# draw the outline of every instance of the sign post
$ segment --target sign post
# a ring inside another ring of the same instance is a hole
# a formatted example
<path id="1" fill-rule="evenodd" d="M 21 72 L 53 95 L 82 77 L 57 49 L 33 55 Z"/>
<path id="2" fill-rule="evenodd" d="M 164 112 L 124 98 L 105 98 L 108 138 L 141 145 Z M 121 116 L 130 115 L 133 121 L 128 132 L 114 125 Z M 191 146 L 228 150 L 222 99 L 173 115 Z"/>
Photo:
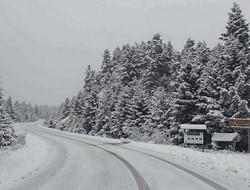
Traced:
<path id="1" fill-rule="evenodd" d="M 234 118 L 230 118 L 229 121 L 229 125 L 232 127 L 236 128 L 247 129 L 248 131 L 248 153 L 250 153 L 250 119 L 246 119 Z"/>

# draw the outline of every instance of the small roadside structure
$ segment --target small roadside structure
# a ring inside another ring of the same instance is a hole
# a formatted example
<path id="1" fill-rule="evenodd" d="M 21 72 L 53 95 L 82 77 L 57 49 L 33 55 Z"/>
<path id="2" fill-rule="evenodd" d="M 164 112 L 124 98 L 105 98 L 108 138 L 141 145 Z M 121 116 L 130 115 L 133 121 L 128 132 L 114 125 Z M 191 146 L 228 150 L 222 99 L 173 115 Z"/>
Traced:
<path id="1" fill-rule="evenodd" d="M 184 144 L 198 144 L 203 145 L 204 143 L 204 133 L 206 132 L 207 128 L 207 126 L 202 124 L 181 124 L 180 126 L 181 128 L 184 132 Z"/>
<path id="2" fill-rule="evenodd" d="M 219 146 L 219 147 L 223 149 L 234 146 L 234 143 L 238 142 L 242 139 L 241 138 L 240 134 L 236 133 L 213 133 L 212 138 L 212 142 L 217 143 L 215 144 Z"/>

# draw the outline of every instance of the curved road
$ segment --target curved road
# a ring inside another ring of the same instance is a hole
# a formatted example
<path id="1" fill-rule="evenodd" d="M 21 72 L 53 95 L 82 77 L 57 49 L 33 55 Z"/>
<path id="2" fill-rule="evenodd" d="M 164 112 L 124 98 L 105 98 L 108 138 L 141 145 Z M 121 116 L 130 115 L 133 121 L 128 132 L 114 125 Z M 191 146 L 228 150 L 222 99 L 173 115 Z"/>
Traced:
<path id="1" fill-rule="evenodd" d="M 106 143 L 70 133 L 63 132 L 35 126 L 36 127 L 27 127 L 28 132 L 50 141 L 55 145 L 56 149 L 47 159 L 49 160 L 36 175 L 18 185 L 15 190 L 32 190 L 36 189 L 43 190 L 169 190 L 184 190 L 227 190 L 226 188 L 194 172 L 163 159 L 150 154 L 133 149 L 128 146 L 125 147 L 118 144 Z"/>

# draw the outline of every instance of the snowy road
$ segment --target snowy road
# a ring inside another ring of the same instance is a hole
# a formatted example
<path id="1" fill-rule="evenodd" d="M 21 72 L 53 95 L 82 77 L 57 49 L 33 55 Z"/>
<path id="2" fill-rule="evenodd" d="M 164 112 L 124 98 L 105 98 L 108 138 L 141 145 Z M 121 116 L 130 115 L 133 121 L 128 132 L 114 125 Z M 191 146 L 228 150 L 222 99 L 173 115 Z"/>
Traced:
<path id="1" fill-rule="evenodd" d="M 84 190 L 139 190 L 166 190 L 170 189 L 181 190 L 204 190 L 208 189 L 227 190 L 224 187 L 198 174 L 156 156 L 148 152 L 142 152 L 127 145 L 103 141 L 99 141 L 98 138 L 94 140 L 85 136 L 62 132 L 36 126 L 32 127 L 28 126 L 28 132 L 43 138 L 57 146 L 56 151 L 52 152 L 47 161 L 42 167 L 39 172 L 24 180 L 14 189 L 23 190 L 32 190 L 36 189 L 45 190 Z"/>

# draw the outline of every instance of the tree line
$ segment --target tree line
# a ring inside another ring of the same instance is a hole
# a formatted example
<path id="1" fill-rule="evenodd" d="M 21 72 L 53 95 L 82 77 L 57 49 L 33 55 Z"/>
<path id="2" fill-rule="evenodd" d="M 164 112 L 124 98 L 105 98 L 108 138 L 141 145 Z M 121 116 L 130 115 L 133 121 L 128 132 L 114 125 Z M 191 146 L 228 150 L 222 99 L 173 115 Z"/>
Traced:
<path id="1" fill-rule="evenodd" d="M 229 19 L 226 25 L 226 31 L 220 37 L 220 42 L 213 48 L 208 47 L 206 41 L 196 42 L 189 38 L 181 51 L 175 50 L 170 41 L 165 44 L 160 34 L 154 35 L 152 39 L 147 42 L 136 43 L 132 45 L 127 44 L 121 47 L 117 47 L 112 53 L 108 50 L 104 51 L 101 71 L 95 71 L 89 65 L 86 71 L 83 87 L 78 94 L 64 101 L 56 117 L 49 121 L 59 129 L 79 133 L 108 136 L 114 138 L 128 137 L 136 140 L 162 142 L 169 141 L 173 142 L 183 137 L 178 131 L 180 123 L 189 123 L 206 124 L 211 132 L 223 132 L 232 130 L 228 127 L 228 118 L 232 117 L 239 118 L 250 118 L 250 112 L 249 108 L 250 100 L 250 49 L 249 25 L 246 20 L 239 5 L 235 2 L 229 13 Z M 247 140 L 243 137 L 242 144 Z"/>
<path id="2" fill-rule="evenodd" d="M 58 111 L 58 107 L 57 106 L 37 105 L 33 106 L 29 103 L 27 103 L 24 101 L 20 103 L 19 102 L 18 100 L 13 103 L 12 99 L 10 96 L 5 102 L 6 111 L 10 117 L 13 122 L 33 122 L 38 120 L 39 119 L 46 119 L 54 115 Z"/>
<path id="3" fill-rule="evenodd" d="M 10 97 L 6 100 L 4 100 L 3 95 L 3 89 L 0 85 L 0 146 L 4 146 L 11 145 L 15 140 L 16 136 L 14 132 L 14 129 L 12 125 L 15 122 L 33 122 L 38 120 L 39 119 L 46 119 L 57 113 L 58 109 L 59 108 L 54 106 L 38 105 L 33 106 L 29 103 L 21 102 L 17 101 L 13 104 L 12 98 Z"/>

